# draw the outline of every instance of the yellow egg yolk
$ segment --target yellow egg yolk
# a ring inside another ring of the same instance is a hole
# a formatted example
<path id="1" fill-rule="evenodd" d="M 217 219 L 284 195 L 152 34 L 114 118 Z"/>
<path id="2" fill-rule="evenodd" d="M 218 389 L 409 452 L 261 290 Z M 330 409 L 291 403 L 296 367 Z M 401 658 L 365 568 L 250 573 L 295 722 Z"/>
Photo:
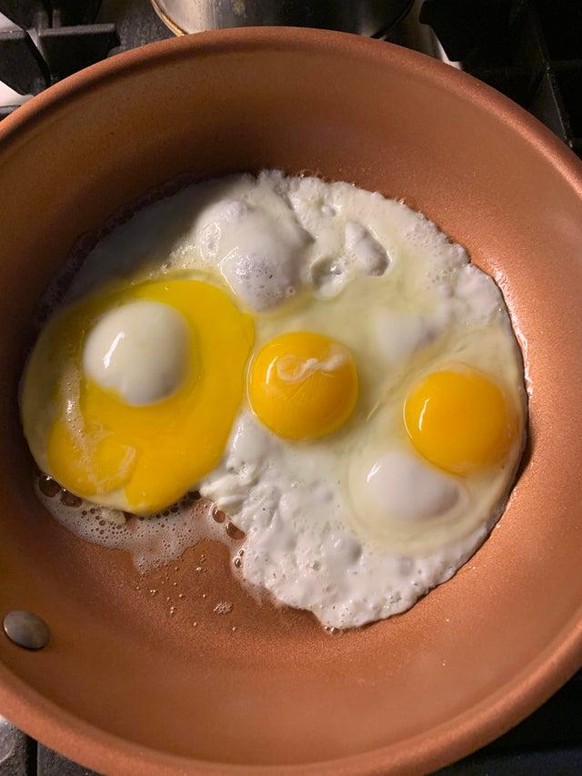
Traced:
<path id="1" fill-rule="evenodd" d="M 358 377 L 353 357 L 347 347 L 332 339 L 317 333 L 303 331 L 284 334 L 269 341 L 258 353 L 252 363 L 249 371 L 248 390 L 249 401 L 255 414 L 268 428 L 281 437 L 293 440 L 306 440 L 319 438 L 335 431 L 349 418 L 355 406 L 358 393 Z"/>
<path id="2" fill-rule="evenodd" d="M 176 277 L 117 288 L 88 298 L 56 314 L 43 329 L 26 367 L 21 398 L 21 412 L 25 434 L 38 465 L 71 492 L 98 503 L 111 503 L 139 514 L 151 514 L 172 504 L 219 463 L 243 396 L 245 366 L 254 340 L 252 319 L 239 311 L 224 291 L 204 281 Z M 174 308 L 188 325 L 190 350 L 182 383 L 169 397 L 143 407 L 127 404 L 116 391 L 104 389 L 82 373 L 82 356 L 85 339 L 97 321 L 110 309 L 138 300 L 159 302 Z M 121 502 L 109 496 L 121 492 Z"/>
<path id="3" fill-rule="evenodd" d="M 474 369 L 462 367 L 458 370 L 450 369 L 432 373 L 415 386 L 407 398 L 404 410 L 405 425 L 411 440 L 418 453 L 439 468 L 452 474 L 465 475 L 500 463 L 508 453 L 516 436 L 518 422 L 515 411 L 509 404 L 501 387 L 486 375 Z"/>

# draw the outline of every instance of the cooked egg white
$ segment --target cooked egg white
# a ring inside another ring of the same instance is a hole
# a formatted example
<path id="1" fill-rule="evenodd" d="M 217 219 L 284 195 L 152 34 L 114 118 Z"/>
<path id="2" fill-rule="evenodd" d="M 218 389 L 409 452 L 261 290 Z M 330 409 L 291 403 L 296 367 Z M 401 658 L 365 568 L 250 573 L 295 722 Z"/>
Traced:
<path id="1" fill-rule="evenodd" d="M 246 174 L 195 185 L 142 211 L 107 237 L 91 252 L 69 289 L 64 310 L 42 334 L 28 369 L 37 379 L 51 373 L 49 411 L 41 409 L 48 388 L 24 389 L 24 428 L 39 466 L 85 498 L 146 513 L 167 506 L 192 486 L 214 501 L 246 535 L 241 573 L 245 581 L 269 591 L 276 601 L 312 611 L 327 627 L 355 627 L 405 610 L 431 588 L 449 578 L 485 539 L 504 507 L 523 446 L 526 406 L 521 356 L 499 288 L 433 224 L 401 203 L 347 185 L 265 171 L 255 178 Z M 69 429 L 96 419 L 74 392 L 94 393 L 115 404 L 114 418 L 125 429 L 126 418 L 147 410 L 147 421 L 134 440 L 102 453 L 103 435 L 94 435 L 80 470 L 69 462 L 76 438 L 51 448 L 51 424 Z M 173 285 L 175 273 L 220 295 L 236 331 L 228 348 L 213 344 L 205 357 L 199 348 L 221 323 L 223 314 L 194 312 L 196 298 L 180 304 L 157 294 L 144 300 L 167 307 L 137 308 L 133 289 Z M 209 373 L 217 379 L 211 385 L 234 385 L 225 404 L 220 393 L 199 393 L 197 423 L 205 423 L 205 436 L 182 430 L 189 373 L 204 385 Z M 81 320 L 82 337 L 74 339 L 73 390 L 64 391 L 49 366 L 51 354 Z M 151 456 L 146 473 L 151 494 L 143 499 L 130 482 L 142 456 Z M 167 436 L 158 415 L 165 406 L 178 411 L 176 430 Z M 112 280 L 119 294 L 117 309 L 104 302 Z M 160 446 L 169 453 L 158 473 L 156 458 Z M 83 310 L 88 303 L 96 313 L 88 320 Z M 114 480 L 122 461 L 125 474 Z"/>

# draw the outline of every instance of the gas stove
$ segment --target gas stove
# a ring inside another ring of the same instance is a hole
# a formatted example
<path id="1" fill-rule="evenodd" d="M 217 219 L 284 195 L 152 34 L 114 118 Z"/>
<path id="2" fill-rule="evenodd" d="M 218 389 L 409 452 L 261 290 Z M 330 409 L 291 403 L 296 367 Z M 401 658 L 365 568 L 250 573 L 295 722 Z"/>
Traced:
<path id="1" fill-rule="evenodd" d="M 395 19 L 388 18 L 373 36 L 420 51 L 468 72 L 496 88 L 537 117 L 582 158 L 582 0 L 412 0 Z M 0 0 L 0 121 L 30 97 L 76 71 L 119 52 L 174 35 L 155 13 L 148 0 Z M 582 671 L 542 707 L 514 729 L 475 754 L 438 772 L 438 776 L 514 776 L 521 774 L 573 776 L 582 773 Z M 92 772 L 72 762 L 34 741 L 0 717 L 0 776 L 91 776 Z"/>

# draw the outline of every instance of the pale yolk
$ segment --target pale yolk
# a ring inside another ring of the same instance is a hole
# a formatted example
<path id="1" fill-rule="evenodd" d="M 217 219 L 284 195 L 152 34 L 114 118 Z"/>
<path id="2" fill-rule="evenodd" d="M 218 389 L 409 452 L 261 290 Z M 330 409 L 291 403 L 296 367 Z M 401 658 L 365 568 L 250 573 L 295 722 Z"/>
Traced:
<path id="1" fill-rule="evenodd" d="M 38 465 L 71 492 L 99 503 L 102 497 L 120 492 L 121 497 L 114 496 L 113 504 L 140 514 L 152 513 L 171 505 L 219 463 L 243 396 L 245 366 L 254 340 L 252 319 L 239 311 L 224 291 L 205 282 L 181 277 L 128 286 L 89 298 L 61 312 L 47 324 L 36 345 L 26 370 L 21 405 L 24 430 Z M 129 405 L 116 391 L 105 389 L 82 373 L 82 352 L 87 333 L 109 309 L 138 300 L 159 302 L 174 308 L 182 317 L 190 332 L 186 366 L 181 384 L 171 396 L 146 406 Z"/>
<path id="2" fill-rule="evenodd" d="M 509 404 L 500 386 L 487 376 L 473 369 L 462 367 L 458 370 L 445 370 L 429 374 L 411 391 L 405 403 L 404 418 L 407 431 L 416 450 L 426 459 L 444 471 L 459 475 L 465 475 L 500 463 L 508 453 L 516 436 L 518 423 L 515 411 Z"/>
<path id="3" fill-rule="evenodd" d="M 321 334 L 310 332 L 292 332 L 280 336 L 268 342 L 257 354 L 250 367 L 248 386 L 249 401 L 254 412 L 267 427 L 281 437 L 294 440 L 316 439 L 336 431 L 350 416 L 355 406 L 358 393 L 358 377 L 353 357 L 346 346 Z"/>

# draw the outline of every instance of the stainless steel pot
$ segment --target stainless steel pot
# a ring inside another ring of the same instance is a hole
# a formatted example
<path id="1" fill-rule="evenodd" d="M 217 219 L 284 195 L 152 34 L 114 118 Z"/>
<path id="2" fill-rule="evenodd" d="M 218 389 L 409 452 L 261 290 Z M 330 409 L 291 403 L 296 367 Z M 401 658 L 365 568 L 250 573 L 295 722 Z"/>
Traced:
<path id="1" fill-rule="evenodd" d="M 153 6 L 164 22 L 177 34 L 231 27 L 271 25 L 324 28 L 373 36 L 392 27 L 412 6 L 414 0 L 151 0 Z"/>

